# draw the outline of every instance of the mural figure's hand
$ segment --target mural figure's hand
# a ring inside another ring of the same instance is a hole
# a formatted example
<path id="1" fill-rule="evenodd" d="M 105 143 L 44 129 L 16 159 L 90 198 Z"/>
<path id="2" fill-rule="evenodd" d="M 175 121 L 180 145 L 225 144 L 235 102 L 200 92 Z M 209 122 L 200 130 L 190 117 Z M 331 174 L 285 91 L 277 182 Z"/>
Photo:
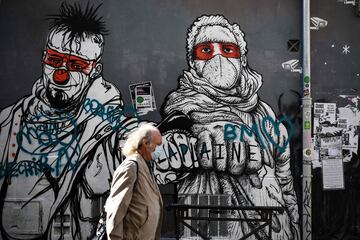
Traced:
<path id="1" fill-rule="evenodd" d="M 255 134 L 243 134 L 242 140 L 240 137 L 240 126 L 237 127 L 237 138 L 229 140 L 224 135 L 225 124 L 230 124 L 234 125 L 236 124 L 225 121 L 217 121 L 212 123 L 200 124 L 194 124 L 192 127 L 193 136 L 197 136 L 197 152 L 199 159 L 199 166 L 205 169 L 213 169 L 216 171 L 228 172 L 234 175 L 248 174 L 254 187 L 262 187 L 257 173 L 264 163 L 270 164 L 269 162 L 273 161 L 268 152 L 264 148 Z"/>
<path id="2" fill-rule="evenodd" d="M 193 168 L 197 168 L 199 166 L 196 154 L 196 138 L 191 137 L 187 134 L 180 132 L 171 132 L 165 134 L 162 138 L 164 151 L 160 157 L 154 161 L 154 174 L 158 183 L 161 184 L 165 184 L 171 182 L 178 181 L 186 177 L 190 172 Z"/>

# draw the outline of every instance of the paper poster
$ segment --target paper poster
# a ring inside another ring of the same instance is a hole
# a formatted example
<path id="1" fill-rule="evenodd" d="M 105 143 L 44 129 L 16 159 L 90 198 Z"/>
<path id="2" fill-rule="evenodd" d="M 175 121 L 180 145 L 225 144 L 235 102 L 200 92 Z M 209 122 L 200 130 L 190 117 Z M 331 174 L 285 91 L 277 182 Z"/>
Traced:
<path id="1" fill-rule="evenodd" d="M 156 110 L 156 108 L 155 99 L 151 82 L 142 82 L 144 83 L 140 83 L 129 85 L 129 88 L 131 96 L 132 103 L 135 108 L 137 111 L 138 115 L 144 115 L 151 111 Z"/>
<path id="2" fill-rule="evenodd" d="M 313 129 L 313 133 L 319 132 L 319 128 L 323 123 L 323 125 L 327 125 L 336 124 L 336 103 L 314 103 L 314 110 Z"/>
<path id="3" fill-rule="evenodd" d="M 320 164 L 319 157 L 320 153 L 319 146 L 317 149 L 315 146 L 315 138 L 312 138 L 312 168 L 317 168 L 321 167 L 321 162 Z M 319 145 L 320 147 L 320 144 Z"/>
<path id="4" fill-rule="evenodd" d="M 343 139 L 342 143 L 343 155 L 344 162 L 347 162 L 351 160 L 353 153 L 355 153 L 356 154 L 358 150 L 358 126 L 350 126 L 345 130 L 343 132 Z"/>
<path id="5" fill-rule="evenodd" d="M 145 109 L 151 109 L 152 107 L 152 102 L 151 87 L 149 86 L 136 86 L 135 89 L 135 101 L 136 109 L 140 110 Z"/>
<path id="6" fill-rule="evenodd" d="M 336 122 L 336 103 L 314 103 L 314 118 L 318 118 L 320 123 L 326 123 L 335 124 Z"/>
<path id="7" fill-rule="evenodd" d="M 322 161 L 323 181 L 323 188 L 326 190 L 334 190 L 343 189 L 345 188 L 344 183 L 344 178 L 343 163 L 342 159 L 327 159 Z"/>
<path id="8" fill-rule="evenodd" d="M 322 164 L 323 180 L 323 187 L 325 190 L 329 190 L 344 189 L 344 183 L 343 160 L 343 151 L 342 153 L 343 137 L 342 131 L 340 128 L 332 127 L 323 127 L 323 133 L 320 137 L 320 159 Z"/>
<path id="9" fill-rule="evenodd" d="M 319 151 L 319 164 L 325 158 L 337 158 L 342 159 L 344 163 L 350 161 L 354 153 L 356 154 L 358 150 L 358 145 L 360 118 L 359 104 L 360 97 L 349 95 L 340 95 L 341 98 L 348 100 L 348 104 L 344 107 L 339 107 L 334 103 L 314 103 L 313 135 L 314 143 L 314 152 Z M 342 135 L 341 146 L 341 154 L 339 157 L 339 146 L 330 147 L 332 146 L 327 146 L 323 139 L 325 137 L 334 136 L 338 136 Z"/>
<path id="10" fill-rule="evenodd" d="M 353 154 L 353 153 L 357 153 L 358 148 L 358 144 L 359 120 L 360 115 L 356 109 L 354 108 L 339 108 L 339 110 L 338 127 L 343 129 L 343 146 L 342 144 L 343 152 L 343 157 L 345 162 L 346 162 L 350 161 Z"/>
<path id="11" fill-rule="evenodd" d="M 322 162 L 325 159 L 342 159 L 342 135 L 338 134 L 340 135 L 328 136 L 322 136 L 320 139 L 320 158 Z"/>
<path id="12" fill-rule="evenodd" d="M 348 124 L 349 120 L 346 118 L 338 118 L 338 122 L 337 126 L 338 128 L 347 129 L 349 125 Z"/>

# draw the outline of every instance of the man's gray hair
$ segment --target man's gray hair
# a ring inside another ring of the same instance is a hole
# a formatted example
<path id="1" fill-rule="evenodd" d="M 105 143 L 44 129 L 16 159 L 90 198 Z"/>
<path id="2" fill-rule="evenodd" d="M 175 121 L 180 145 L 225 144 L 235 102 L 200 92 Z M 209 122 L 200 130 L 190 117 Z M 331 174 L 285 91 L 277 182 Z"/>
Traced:
<path id="1" fill-rule="evenodd" d="M 122 153 L 126 156 L 129 156 L 136 153 L 141 144 L 141 140 L 146 139 L 150 141 L 151 141 L 151 137 L 153 132 L 159 132 L 158 128 L 149 123 L 145 123 L 147 124 L 142 124 L 132 132 L 129 134 L 127 139 L 122 149 Z"/>

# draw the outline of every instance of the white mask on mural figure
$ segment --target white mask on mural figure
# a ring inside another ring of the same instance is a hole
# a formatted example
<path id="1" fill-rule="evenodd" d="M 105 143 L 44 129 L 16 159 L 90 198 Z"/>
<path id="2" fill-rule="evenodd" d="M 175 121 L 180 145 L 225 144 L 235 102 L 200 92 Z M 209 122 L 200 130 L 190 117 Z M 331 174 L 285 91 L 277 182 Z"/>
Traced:
<path id="1" fill-rule="evenodd" d="M 50 33 L 44 54 L 43 61 L 43 82 L 46 92 L 45 99 L 51 107 L 60 108 L 66 108 L 78 103 L 80 98 L 91 81 L 93 79 L 99 76 L 103 67 L 99 62 L 103 48 L 103 40 L 101 36 L 89 35 L 82 38 L 77 37 L 71 38 L 70 34 L 63 31 L 57 31 L 55 30 Z"/>
<path id="2" fill-rule="evenodd" d="M 200 30 L 195 40 L 195 45 L 193 51 L 195 69 L 198 75 L 203 77 L 208 80 L 211 85 L 224 90 L 233 88 L 237 84 L 241 70 L 241 56 L 239 47 L 234 36 L 229 29 L 219 26 L 203 26 Z"/>

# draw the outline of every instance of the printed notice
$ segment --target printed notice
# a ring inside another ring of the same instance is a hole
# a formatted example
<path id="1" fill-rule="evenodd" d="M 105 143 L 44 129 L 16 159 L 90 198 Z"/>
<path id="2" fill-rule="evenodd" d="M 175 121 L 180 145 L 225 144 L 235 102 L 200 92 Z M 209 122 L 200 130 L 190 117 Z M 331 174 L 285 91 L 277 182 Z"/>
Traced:
<path id="1" fill-rule="evenodd" d="M 327 159 L 322 161 L 323 179 L 323 186 L 324 190 L 338 190 L 343 189 L 345 188 L 344 183 L 344 178 L 343 163 L 342 159 Z"/>
<path id="2" fill-rule="evenodd" d="M 314 103 L 314 113 L 313 126 L 314 124 L 313 132 L 314 134 L 319 131 L 320 124 L 321 125 L 328 125 L 335 124 L 336 122 L 336 103 Z"/>
<path id="3" fill-rule="evenodd" d="M 321 160 L 328 159 L 342 159 L 342 136 L 340 135 L 335 135 L 333 136 L 322 136 L 320 139 L 320 158 Z"/>
<path id="4" fill-rule="evenodd" d="M 136 110 L 138 115 L 144 115 L 151 111 L 157 110 L 156 109 L 156 107 L 154 94 L 151 82 L 142 82 L 144 83 L 140 83 L 129 85 L 129 88 L 132 102 Z"/>

